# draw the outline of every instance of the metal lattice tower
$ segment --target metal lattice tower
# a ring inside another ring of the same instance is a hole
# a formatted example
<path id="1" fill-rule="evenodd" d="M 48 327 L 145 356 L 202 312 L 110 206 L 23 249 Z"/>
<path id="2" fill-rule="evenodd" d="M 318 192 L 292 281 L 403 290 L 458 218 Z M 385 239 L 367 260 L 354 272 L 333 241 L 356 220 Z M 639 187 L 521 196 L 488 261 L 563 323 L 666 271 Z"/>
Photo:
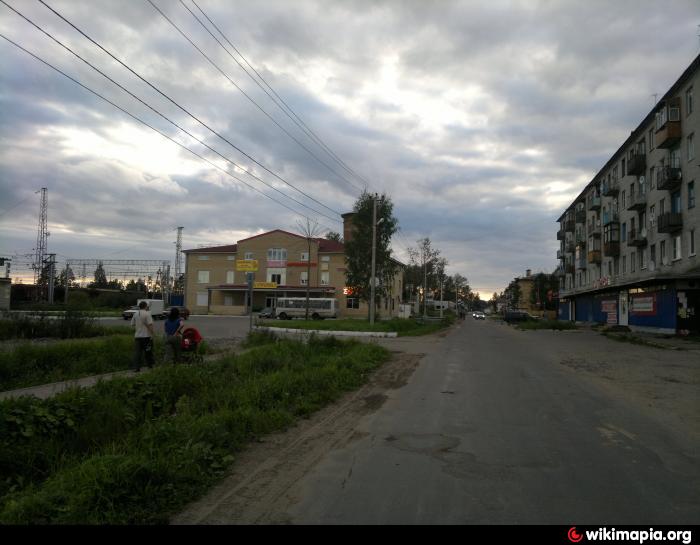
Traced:
<path id="1" fill-rule="evenodd" d="M 47 227 L 47 211 L 48 205 L 47 188 L 43 188 L 39 191 L 41 192 L 40 210 L 34 261 L 33 263 L 34 275 L 34 280 L 35 286 L 39 282 L 46 258 L 47 248 L 47 242 L 49 234 Z"/>
<path id="2" fill-rule="evenodd" d="M 182 271 L 182 231 L 184 227 L 178 227 L 177 230 L 176 255 L 175 264 L 174 280 L 176 283 L 179 281 Z"/>

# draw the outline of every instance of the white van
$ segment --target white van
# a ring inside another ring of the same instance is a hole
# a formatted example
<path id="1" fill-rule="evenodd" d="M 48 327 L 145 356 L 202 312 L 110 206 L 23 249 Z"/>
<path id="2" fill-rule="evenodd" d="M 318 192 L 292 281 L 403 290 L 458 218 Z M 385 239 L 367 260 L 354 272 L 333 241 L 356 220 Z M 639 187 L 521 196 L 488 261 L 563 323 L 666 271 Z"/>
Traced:
<path id="1" fill-rule="evenodd" d="M 278 317 L 283 320 L 290 319 L 294 317 L 306 318 L 306 297 L 282 297 L 277 299 L 275 312 Z M 332 298 L 309 298 L 309 315 L 312 319 L 317 320 L 325 318 L 336 318 L 338 314 L 338 303 L 336 299 Z"/>

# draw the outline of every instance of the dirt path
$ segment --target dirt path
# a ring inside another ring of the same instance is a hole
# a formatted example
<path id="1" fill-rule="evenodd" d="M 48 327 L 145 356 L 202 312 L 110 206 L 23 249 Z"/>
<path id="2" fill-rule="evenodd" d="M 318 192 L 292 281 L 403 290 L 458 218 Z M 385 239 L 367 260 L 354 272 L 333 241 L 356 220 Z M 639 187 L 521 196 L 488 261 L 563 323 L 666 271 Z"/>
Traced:
<path id="1" fill-rule="evenodd" d="M 288 523 L 286 508 L 295 499 L 288 496 L 288 492 L 298 480 L 305 476 L 329 451 L 342 447 L 365 435 L 355 431 L 356 424 L 361 417 L 379 409 L 388 398 L 388 393 L 405 385 L 418 365 L 422 355 L 393 352 L 391 360 L 375 372 L 369 382 L 357 391 L 345 395 L 340 401 L 322 410 L 283 433 L 267 436 L 244 451 L 235 462 L 232 474 L 210 491 L 203 498 L 187 507 L 184 511 L 172 519 L 171 524 L 251 524 Z"/>

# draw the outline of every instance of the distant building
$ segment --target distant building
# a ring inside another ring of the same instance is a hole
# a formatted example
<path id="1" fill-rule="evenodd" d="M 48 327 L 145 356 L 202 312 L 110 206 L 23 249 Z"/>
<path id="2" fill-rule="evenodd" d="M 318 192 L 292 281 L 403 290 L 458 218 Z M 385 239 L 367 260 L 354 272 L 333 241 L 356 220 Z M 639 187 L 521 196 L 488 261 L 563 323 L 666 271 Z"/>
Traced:
<path id="1" fill-rule="evenodd" d="M 236 262 L 240 260 L 258 260 L 259 268 L 255 275 L 255 281 L 270 284 L 254 289 L 252 308 L 275 307 L 278 297 L 305 297 L 308 285 L 311 298 L 334 298 L 338 300 L 341 316 L 368 316 L 367 304 L 352 294 L 352 289 L 346 285 L 346 267 L 344 243 L 323 239 L 312 239 L 310 256 L 307 239 L 300 235 L 277 229 L 238 241 L 231 245 L 185 250 L 186 260 L 186 274 L 185 305 L 195 314 L 242 315 L 246 313 L 248 302 L 248 289 L 244 272 L 236 270 Z M 400 310 L 403 276 L 401 268 L 392 281 L 389 296 L 382 299 L 377 310 L 380 316 L 398 316 Z M 352 236 L 351 224 L 353 213 L 343 215 L 345 240 Z"/>
<path id="2" fill-rule="evenodd" d="M 0 311 L 6 311 L 10 309 L 11 297 L 11 278 L 0 278 Z"/>
<path id="3" fill-rule="evenodd" d="M 694 99 L 695 91 L 700 92 L 700 56 L 698 56 L 664 95 L 558 219 L 559 261 L 559 319 L 624 325 L 631 328 L 673 333 L 700 330 L 700 263 L 697 252 L 700 211 L 696 198 L 696 189 L 700 179 L 698 160 L 700 156 L 700 105 Z"/>

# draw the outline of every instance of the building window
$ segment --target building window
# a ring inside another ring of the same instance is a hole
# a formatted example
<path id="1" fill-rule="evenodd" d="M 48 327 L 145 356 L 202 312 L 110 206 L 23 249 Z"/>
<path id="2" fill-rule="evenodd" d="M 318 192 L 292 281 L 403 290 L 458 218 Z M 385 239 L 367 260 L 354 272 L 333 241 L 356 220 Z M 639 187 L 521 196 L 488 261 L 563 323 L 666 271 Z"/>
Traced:
<path id="1" fill-rule="evenodd" d="M 346 301 L 346 308 L 349 309 L 359 309 L 359 298 L 347 298 Z"/>
<path id="2" fill-rule="evenodd" d="M 627 270 L 626 271 L 627 267 L 626 265 L 627 263 L 627 257 L 626 255 L 622 257 L 622 273 L 623 275 L 626 274 Z"/>
<path id="3" fill-rule="evenodd" d="M 204 307 L 208 306 L 208 292 L 204 291 L 205 292 L 197 292 L 196 295 L 196 305 L 199 306 L 204 306 Z"/>
<path id="4" fill-rule="evenodd" d="M 673 238 L 673 261 L 681 259 L 682 255 L 681 250 L 681 236 L 677 236 Z"/>
<path id="5" fill-rule="evenodd" d="M 695 244 L 695 229 L 691 229 L 689 233 L 689 255 L 693 256 L 696 255 Z"/>
<path id="6" fill-rule="evenodd" d="M 626 222 L 623 222 L 622 225 L 621 236 L 621 240 L 622 242 L 626 242 L 627 238 L 627 226 Z"/>
<path id="7" fill-rule="evenodd" d="M 649 225 L 652 231 L 655 226 L 656 221 L 655 210 L 655 205 L 651 205 L 649 209 Z"/>
<path id="8" fill-rule="evenodd" d="M 692 181 L 688 183 L 688 208 L 690 209 L 695 207 L 695 200 L 694 185 L 694 181 Z"/>
<path id="9" fill-rule="evenodd" d="M 287 250 L 283 248 L 270 248 L 267 252 L 267 261 L 287 261 Z"/>
<path id="10" fill-rule="evenodd" d="M 200 255 L 196 258 L 201 261 L 206 261 L 210 260 L 210 256 L 206 255 Z"/>
<path id="11" fill-rule="evenodd" d="M 330 256 L 322 256 L 321 259 L 322 262 L 330 262 Z"/>
<path id="12" fill-rule="evenodd" d="M 690 161 L 695 158 L 694 157 L 694 134 L 690 134 L 687 138 L 687 153 L 688 161 Z"/>
<path id="13" fill-rule="evenodd" d="M 650 190 L 654 190 L 656 186 L 655 167 L 651 166 L 649 170 L 650 186 Z"/>
<path id="14" fill-rule="evenodd" d="M 663 240 L 660 243 L 660 256 L 662 264 L 665 264 L 667 255 L 666 254 L 666 242 L 667 241 Z"/>
<path id="15" fill-rule="evenodd" d="M 231 295 L 225 295 L 224 298 L 224 305 L 227 306 L 233 306 L 233 296 Z"/>
<path id="16" fill-rule="evenodd" d="M 309 253 L 307 252 L 302 252 L 300 261 L 305 262 L 309 261 Z"/>
<path id="17" fill-rule="evenodd" d="M 300 274 L 300 284 L 303 285 L 307 285 L 308 283 L 308 271 L 302 271 Z"/>
<path id="18" fill-rule="evenodd" d="M 622 191 L 622 199 L 621 197 L 622 206 L 623 210 L 626 206 L 626 195 L 625 191 Z"/>
<path id="19" fill-rule="evenodd" d="M 657 245 L 653 244 L 650 247 L 650 262 L 654 267 L 656 264 L 656 246 Z"/>
<path id="20" fill-rule="evenodd" d="M 254 255 L 253 252 L 245 252 L 244 257 L 245 260 L 250 260 L 254 259 Z"/>
<path id="21" fill-rule="evenodd" d="M 686 92 L 686 115 L 690 115 L 692 113 L 693 109 L 693 87 L 691 86 Z"/>
<path id="22" fill-rule="evenodd" d="M 640 252 L 639 253 L 639 261 L 640 269 L 646 269 L 647 266 L 646 261 L 646 248 L 642 248 Z"/>
<path id="23" fill-rule="evenodd" d="M 235 255 L 228 255 L 227 258 L 228 261 L 235 261 Z"/>
<path id="24" fill-rule="evenodd" d="M 675 192 L 674 192 L 671 197 L 671 212 L 674 213 L 680 213 L 681 211 L 681 194 L 680 190 Z"/>
<path id="25" fill-rule="evenodd" d="M 202 270 L 198 271 L 198 283 L 203 284 L 209 283 L 210 273 L 210 271 L 206 270 Z"/>
<path id="26" fill-rule="evenodd" d="M 321 284 L 322 286 L 326 286 L 329 285 L 329 272 L 322 272 L 321 275 Z"/>
<path id="27" fill-rule="evenodd" d="M 268 267 L 266 280 L 268 282 L 274 282 L 281 286 L 286 284 L 286 268 L 276 268 Z"/>
<path id="28" fill-rule="evenodd" d="M 636 270 L 636 258 L 637 260 L 636 252 L 632 252 L 630 255 L 630 272 L 634 273 Z"/>
<path id="29" fill-rule="evenodd" d="M 235 271 L 227 271 L 226 274 L 226 283 L 229 284 L 233 284 L 235 280 Z"/>
<path id="30" fill-rule="evenodd" d="M 655 145 L 654 136 L 654 128 L 652 127 L 649 131 L 648 135 L 649 137 L 649 151 L 653 150 Z"/>

